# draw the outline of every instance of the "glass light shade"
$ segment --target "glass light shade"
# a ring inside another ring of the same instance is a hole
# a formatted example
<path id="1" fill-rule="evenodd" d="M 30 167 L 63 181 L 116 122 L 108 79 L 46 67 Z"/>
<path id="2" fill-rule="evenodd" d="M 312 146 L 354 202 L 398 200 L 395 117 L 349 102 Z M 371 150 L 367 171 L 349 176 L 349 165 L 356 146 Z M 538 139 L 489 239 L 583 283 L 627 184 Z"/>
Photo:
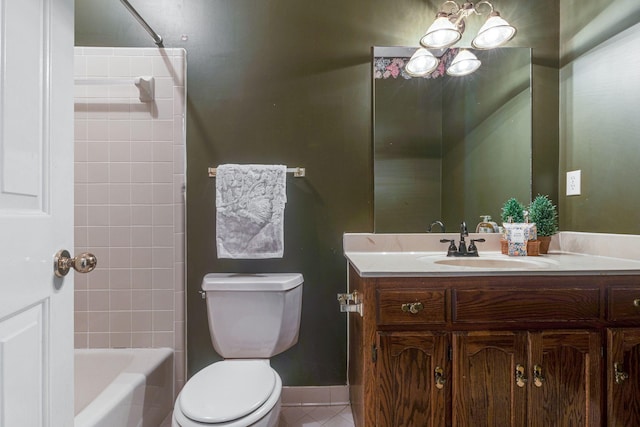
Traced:
<path id="1" fill-rule="evenodd" d="M 452 76 L 462 76 L 470 74 L 477 70 L 480 67 L 481 63 L 473 53 L 468 50 L 460 50 L 451 63 L 446 72 Z"/>
<path id="2" fill-rule="evenodd" d="M 472 42 L 472 47 L 479 49 L 491 49 L 502 45 L 512 39 L 516 33 L 515 27 L 509 25 L 507 21 L 502 18 L 495 11 L 480 29 L 477 35 Z"/>
<path id="3" fill-rule="evenodd" d="M 405 66 L 405 71 L 410 75 L 414 77 L 424 77 L 433 71 L 438 66 L 439 60 L 430 52 L 424 48 L 418 48 Z"/>
<path id="4" fill-rule="evenodd" d="M 447 16 L 439 16 L 434 22 L 420 40 L 421 45 L 427 48 L 441 49 L 449 47 L 458 41 L 462 36 L 462 35 L 454 23 L 449 20 Z"/>

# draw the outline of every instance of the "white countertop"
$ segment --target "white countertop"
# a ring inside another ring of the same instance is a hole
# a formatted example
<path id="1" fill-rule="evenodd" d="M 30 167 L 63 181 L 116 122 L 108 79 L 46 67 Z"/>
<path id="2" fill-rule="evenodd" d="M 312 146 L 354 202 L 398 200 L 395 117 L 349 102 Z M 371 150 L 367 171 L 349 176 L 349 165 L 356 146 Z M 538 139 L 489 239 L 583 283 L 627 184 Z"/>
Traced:
<path id="1" fill-rule="evenodd" d="M 361 277 L 416 277 L 538 275 L 640 275 L 640 260 L 589 254 L 572 253 L 561 250 L 557 241 L 552 246 L 553 251 L 546 255 L 523 257 L 510 257 L 499 252 L 499 235 L 471 235 L 470 238 L 485 237 L 487 242 L 477 244 L 479 251 L 479 258 L 446 257 L 447 245 L 439 242 L 440 238 L 454 238 L 453 234 L 446 235 L 438 234 L 433 235 L 345 234 L 344 239 L 345 256 Z M 449 262 L 464 262 L 470 259 L 474 262 L 487 262 L 487 266 L 475 266 L 445 265 Z M 456 245 L 459 240 L 456 236 Z"/>

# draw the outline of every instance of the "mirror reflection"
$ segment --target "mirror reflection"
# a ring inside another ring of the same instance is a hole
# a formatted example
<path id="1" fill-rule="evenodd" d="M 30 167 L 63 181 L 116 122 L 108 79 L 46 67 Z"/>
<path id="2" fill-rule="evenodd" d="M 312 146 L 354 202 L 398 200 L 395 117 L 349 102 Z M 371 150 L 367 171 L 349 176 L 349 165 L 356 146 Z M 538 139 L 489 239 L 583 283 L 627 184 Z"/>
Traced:
<path id="1" fill-rule="evenodd" d="M 375 232 L 426 232 L 434 221 L 442 221 L 449 231 L 456 231 L 461 221 L 466 220 L 472 232 L 483 215 L 489 215 L 499 224 L 502 203 L 510 197 L 515 197 L 523 203 L 529 203 L 531 196 L 531 52 L 529 48 L 500 48 L 489 51 L 471 50 L 483 64 L 474 74 L 461 77 L 448 76 L 445 71 L 446 57 L 432 73 L 424 77 L 412 77 L 403 69 L 416 47 L 373 47 L 373 77 L 374 211 Z M 444 55 L 455 56 L 457 49 L 449 49 Z M 440 226 L 434 226 L 433 231 L 440 232 Z"/>

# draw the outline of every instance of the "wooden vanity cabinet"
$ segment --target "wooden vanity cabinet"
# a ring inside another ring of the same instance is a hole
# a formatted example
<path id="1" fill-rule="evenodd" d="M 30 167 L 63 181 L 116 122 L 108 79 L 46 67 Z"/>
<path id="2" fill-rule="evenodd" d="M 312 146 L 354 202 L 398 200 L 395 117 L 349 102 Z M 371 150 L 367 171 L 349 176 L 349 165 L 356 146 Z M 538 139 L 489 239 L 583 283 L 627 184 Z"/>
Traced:
<path id="1" fill-rule="evenodd" d="M 357 427 L 506 426 L 640 426 L 640 308 L 629 309 L 629 295 L 640 298 L 640 278 L 632 276 L 563 276 L 362 278 L 350 269 L 350 291 L 357 291 L 365 316 L 350 315 L 350 355 L 349 374 L 352 408 Z"/>

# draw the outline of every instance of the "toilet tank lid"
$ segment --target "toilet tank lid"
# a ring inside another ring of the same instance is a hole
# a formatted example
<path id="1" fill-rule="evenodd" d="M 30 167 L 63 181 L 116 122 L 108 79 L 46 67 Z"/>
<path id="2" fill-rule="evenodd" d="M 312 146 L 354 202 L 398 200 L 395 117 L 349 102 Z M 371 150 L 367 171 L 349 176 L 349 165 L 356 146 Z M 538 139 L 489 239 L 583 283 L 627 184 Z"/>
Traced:
<path id="1" fill-rule="evenodd" d="M 276 273 L 254 274 L 226 273 L 209 273 L 204 276 L 202 283 L 202 290 L 207 291 L 285 291 L 295 288 L 303 283 L 303 276 L 298 273 Z"/>

